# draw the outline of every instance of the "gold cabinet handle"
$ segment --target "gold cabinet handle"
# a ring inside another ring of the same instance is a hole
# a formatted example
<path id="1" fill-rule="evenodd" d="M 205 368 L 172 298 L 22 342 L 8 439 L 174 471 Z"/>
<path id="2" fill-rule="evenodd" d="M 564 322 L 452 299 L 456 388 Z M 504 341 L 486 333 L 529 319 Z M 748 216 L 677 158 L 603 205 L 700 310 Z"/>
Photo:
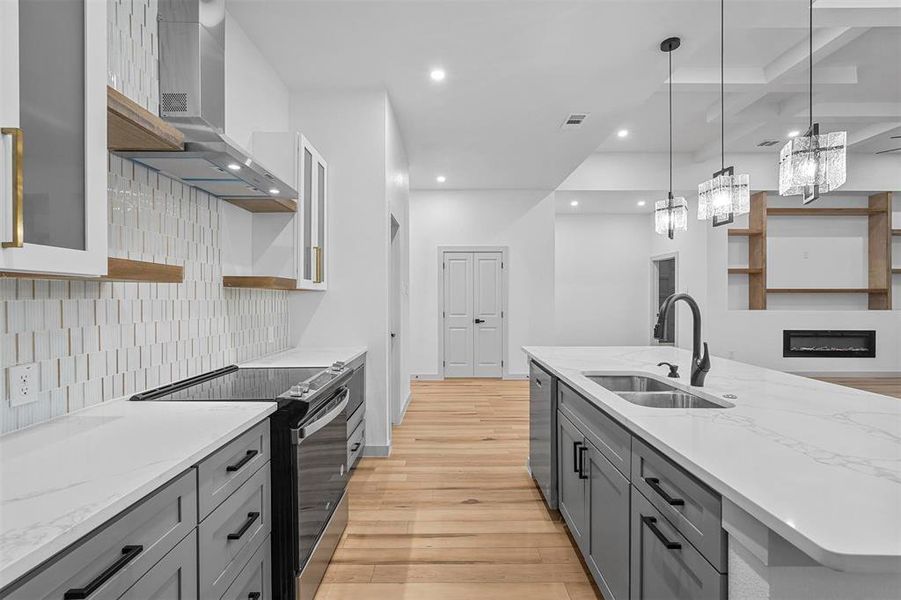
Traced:
<path id="1" fill-rule="evenodd" d="M 319 246 L 314 246 L 315 273 L 314 283 L 322 283 L 322 278 L 323 273 L 322 248 Z"/>
<path id="2" fill-rule="evenodd" d="M 13 143 L 12 178 L 12 215 L 13 219 L 12 236 L 12 241 L 2 243 L 2 248 L 19 248 L 23 247 L 24 231 L 24 212 L 23 199 L 24 193 L 23 182 L 24 178 L 23 169 L 24 155 L 23 132 L 21 128 L 5 127 L 0 129 L 0 134 L 12 136 Z"/>

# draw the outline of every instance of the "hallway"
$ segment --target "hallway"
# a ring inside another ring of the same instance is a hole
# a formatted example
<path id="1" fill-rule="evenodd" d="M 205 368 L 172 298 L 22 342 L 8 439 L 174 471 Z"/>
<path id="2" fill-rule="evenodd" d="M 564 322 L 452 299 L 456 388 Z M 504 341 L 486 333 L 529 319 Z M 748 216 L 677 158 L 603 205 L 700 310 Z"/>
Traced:
<path id="1" fill-rule="evenodd" d="M 408 598 L 427 600 L 480 600 L 516 598 L 520 600 L 591 600 L 598 598 L 561 522 L 552 520 L 525 468 L 528 451 L 528 383 L 524 381 L 459 380 L 413 383 L 413 399 L 403 423 L 395 429 L 392 456 L 387 459 L 364 458 L 350 481 L 350 522 L 317 596 L 317 600 L 392 600 Z"/>

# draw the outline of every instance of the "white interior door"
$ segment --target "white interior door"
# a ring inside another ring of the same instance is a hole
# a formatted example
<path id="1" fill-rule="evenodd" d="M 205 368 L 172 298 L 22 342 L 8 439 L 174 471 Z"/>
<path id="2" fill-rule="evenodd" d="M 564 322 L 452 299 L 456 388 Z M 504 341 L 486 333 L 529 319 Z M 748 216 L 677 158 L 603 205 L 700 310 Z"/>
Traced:
<path id="1" fill-rule="evenodd" d="M 473 331 L 474 327 L 473 304 L 473 253 L 465 253 L 449 252 L 444 254 L 444 365 L 446 377 L 470 377 L 474 376 L 473 359 Z"/>
<path id="2" fill-rule="evenodd" d="M 474 377 L 502 377 L 502 312 L 503 308 L 501 275 L 502 261 L 501 252 L 474 252 L 474 332 L 473 339 Z"/>
<path id="3" fill-rule="evenodd" d="M 503 303 L 502 252 L 445 252 L 443 258 L 444 284 L 444 377 L 501 377 L 503 370 Z"/>

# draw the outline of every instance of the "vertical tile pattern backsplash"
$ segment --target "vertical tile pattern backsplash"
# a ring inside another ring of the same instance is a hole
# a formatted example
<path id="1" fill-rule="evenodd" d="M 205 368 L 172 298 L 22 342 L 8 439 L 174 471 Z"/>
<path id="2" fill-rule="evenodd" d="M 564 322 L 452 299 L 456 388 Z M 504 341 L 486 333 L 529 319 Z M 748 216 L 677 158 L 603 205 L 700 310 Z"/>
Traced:
<path id="1" fill-rule="evenodd" d="M 120 157 L 110 156 L 108 187 L 110 256 L 185 266 L 183 284 L 132 283 L 67 280 L 0 279 L 0 417 L 0 433 L 10 432 L 90 405 L 286 348 L 287 344 L 287 292 L 224 289 L 221 283 L 220 200 Z M 109 0 L 109 83 L 150 110 L 157 112 L 156 0 Z M 31 362 L 37 363 L 38 401 L 22 406 L 9 406 L 9 367 Z"/>
<path id="2" fill-rule="evenodd" d="M 158 10 L 158 0 L 107 0 L 108 85 L 119 91 L 156 114 L 158 113 L 159 89 L 158 66 L 159 49 L 157 20 Z"/>

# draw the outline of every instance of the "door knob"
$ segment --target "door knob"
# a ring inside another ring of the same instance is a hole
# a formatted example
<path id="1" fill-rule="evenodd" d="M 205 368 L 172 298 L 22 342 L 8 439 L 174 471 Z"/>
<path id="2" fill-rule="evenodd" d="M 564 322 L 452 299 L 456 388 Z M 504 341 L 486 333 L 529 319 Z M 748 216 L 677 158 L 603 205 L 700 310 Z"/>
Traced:
<path id="1" fill-rule="evenodd" d="M 479 324 L 483 323 L 486 321 L 483 319 L 476 318 L 475 320 L 474 318 L 474 323 Z"/>

